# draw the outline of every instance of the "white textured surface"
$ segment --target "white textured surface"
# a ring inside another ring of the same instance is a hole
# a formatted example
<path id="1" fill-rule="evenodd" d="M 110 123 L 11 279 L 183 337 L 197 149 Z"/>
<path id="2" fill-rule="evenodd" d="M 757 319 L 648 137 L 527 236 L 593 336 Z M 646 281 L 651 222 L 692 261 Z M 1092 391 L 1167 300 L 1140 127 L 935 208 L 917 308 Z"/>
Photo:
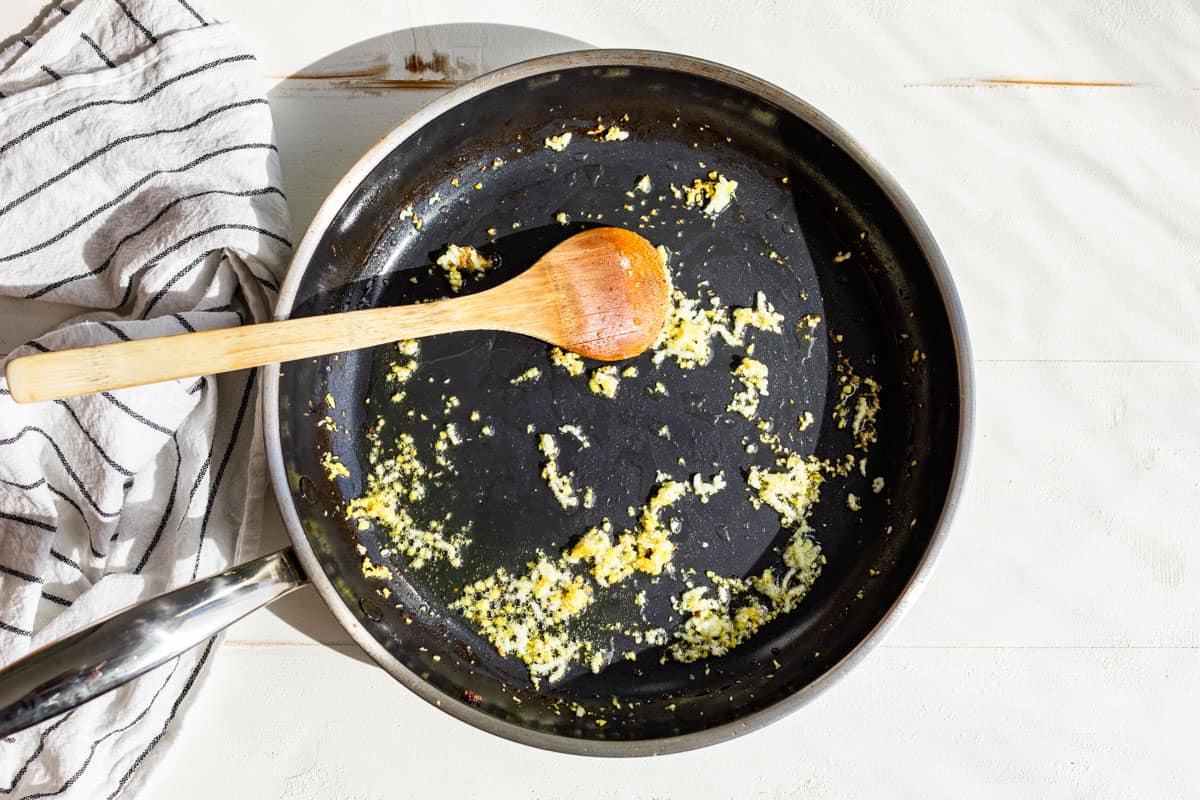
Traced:
<path id="1" fill-rule="evenodd" d="M 610 762 L 551 755 L 487 737 L 437 712 L 364 663 L 311 591 L 253 616 L 233 629 L 175 746 L 148 785 L 145 796 L 323 798 L 430 797 L 608 798 L 1121 797 L 1190 797 L 1200 783 L 1200 763 L 1193 755 L 1200 645 L 1200 412 L 1200 61 L 1200 12 L 1194 2 L 981 3 L 972 8 L 935 2 L 741 3 L 736 11 L 718 0 L 629 4 L 512 0 L 498 5 L 461 2 L 208 0 L 209 10 L 236 19 L 271 77 L 297 73 L 358 42 L 415 26 L 474 23 L 407 38 L 451 48 L 485 67 L 571 45 L 564 39 L 688 52 L 752 71 L 802 96 L 839 121 L 893 172 L 921 210 L 946 254 L 963 297 L 978 362 L 978 431 L 971 484 L 933 580 L 913 611 L 866 662 L 808 708 L 741 741 L 669 758 Z M 367 81 L 281 81 L 271 94 L 296 225 L 303 226 L 334 181 L 370 142 L 432 93 L 378 88 Z M 42 331 L 55 313 L 0 304 L 0 348 Z M 16 30 L 40 7 L 40 0 L 0 3 L 0 31 Z M 323 64 L 376 64 L 381 48 L 363 46 Z M 1117 83 L 1129 86 L 1033 86 L 996 83 L 994 79 Z M 275 520 L 264 534 L 264 550 L 284 542 Z M 387 46 L 405 55 L 402 36 Z"/>

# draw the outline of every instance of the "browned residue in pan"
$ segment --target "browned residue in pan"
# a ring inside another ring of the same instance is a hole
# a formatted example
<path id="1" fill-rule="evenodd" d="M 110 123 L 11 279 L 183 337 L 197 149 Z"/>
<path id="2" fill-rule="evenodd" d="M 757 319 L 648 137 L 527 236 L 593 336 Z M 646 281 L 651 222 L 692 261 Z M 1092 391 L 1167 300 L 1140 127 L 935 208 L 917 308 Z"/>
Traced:
<path id="1" fill-rule="evenodd" d="M 1099 81 L 1083 81 L 1007 78 L 974 78 L 950 81 L 905 83 L 905 88 L 924 87 L 955 88 L 1003 88 L 1010 87 L 1043 88 L 1127 88 L 1138 86 L 1137 84 L 1125 82 Z"/>

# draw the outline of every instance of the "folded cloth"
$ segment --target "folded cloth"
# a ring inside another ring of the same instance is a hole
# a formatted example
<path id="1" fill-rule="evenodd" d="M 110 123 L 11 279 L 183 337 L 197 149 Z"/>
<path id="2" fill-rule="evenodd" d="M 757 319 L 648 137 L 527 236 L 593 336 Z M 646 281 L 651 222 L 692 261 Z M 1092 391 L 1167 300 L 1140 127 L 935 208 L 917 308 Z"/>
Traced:
<path id="1" fill-rule="evenodd" d="M 186 0 L 66 0 L 0 53 L 0 294 L 78 304 L 92 310 L 14 351 L 12 355 L 229 326 L 266 318 L 291 250 L 270 113 L 253 57 L 229 29 Z M 229 566 L 258 529 L 264 480 L 255 371 L 183 380 L 62 401 L 17 405 L 0 379 L 0 663 L 6 664 L 108 612 Z M 107 798 L 131 789 L 161 753 L 214 652 L 213 640 L 112 693 L 0 744 L 0 793 L 14 797 Z"/>

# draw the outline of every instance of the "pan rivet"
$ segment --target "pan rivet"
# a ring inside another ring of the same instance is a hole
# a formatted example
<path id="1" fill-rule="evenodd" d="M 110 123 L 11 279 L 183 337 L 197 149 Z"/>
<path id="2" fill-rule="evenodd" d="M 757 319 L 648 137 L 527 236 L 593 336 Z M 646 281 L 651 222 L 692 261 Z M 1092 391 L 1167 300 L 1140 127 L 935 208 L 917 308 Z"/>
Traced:
<path id="1" fill-rule="evenodd" d="M 317 500 L 317 489 L 315 484 L 312 479 L 305 475 L 300 477 L 298 484 L 300 493 L 303 498 L 310 503 L 315 503 Z"/>
<path id="2" fill-rule="evenodd" d="M 374 602 L 366 598 L 364 598 L 359 601 L 360 608 L 366 617 L 374 621 L 379 621 L 382 617 L 382 611 Z"/>

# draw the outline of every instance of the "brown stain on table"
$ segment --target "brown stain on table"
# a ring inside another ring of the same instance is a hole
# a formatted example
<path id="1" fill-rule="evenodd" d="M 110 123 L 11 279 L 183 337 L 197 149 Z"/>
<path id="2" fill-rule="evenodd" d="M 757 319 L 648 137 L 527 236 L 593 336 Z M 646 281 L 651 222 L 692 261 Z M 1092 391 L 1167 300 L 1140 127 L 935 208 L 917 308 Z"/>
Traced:
<path id="1" fill-rule="evenodd" d="M 424 90 L 452 88 L 461 85 L 464 81 L 445 79 L 399 79 L 379 78 L 377 79 L 349 80 L 337 83 L 342 88 L 354 89 L 367 91 L 390 90 Z"/>
<path id="2" fill-rule="evenodd" d="M 287 75 L 266 75 L 269 79 L 286 80 L 334 80 L 377 77 L 386 74 L 389 65 L 385 63 L 366 68 L 357 70 L 317 72 L 300 72 Z"/>
<path id="3" fill-rule="evenodd" d="M 952 81 L 905 83 L 905 88 L 927 87 L 950 88 L 1007 88 L 1011 87 L 1028 88 L 1132 88 L 1139 84 L 1109 81 L 1088 81 L 1010 78 L 974 78 Z"/>
<path id="4" fill-rule="evenodd" d="M 455 66 L 451 64 L 448 54 L 434 51 L 431 58 L 427 59 L 419 53 L 413 53 L 406 56 L 404 63 L 405 69 L 412 73 L 418 74 L 430 72 L 449 77 L 457 72 Z"/>
<path id="5" fill-rule="evenodd" d="M 452 88 L 461 84 L 476 71 L 475 67 L 461 59 L 452 60 L 450 54 L 435 51 L 429 56 L 418 53 L 410 53 L 403 57 L 403 67 L 409 76 L 431 75 L 427 78 L 420 77 L 388 78 L 392 65 L 386 58 L 371 66 L 355 69 L 303 71 L 286 75 L 267 75 L 271 79 L 286 81 L 305 81 L 328 82 L 339 88 L 367 91 L 410 90 L 424 90 Z"/>

